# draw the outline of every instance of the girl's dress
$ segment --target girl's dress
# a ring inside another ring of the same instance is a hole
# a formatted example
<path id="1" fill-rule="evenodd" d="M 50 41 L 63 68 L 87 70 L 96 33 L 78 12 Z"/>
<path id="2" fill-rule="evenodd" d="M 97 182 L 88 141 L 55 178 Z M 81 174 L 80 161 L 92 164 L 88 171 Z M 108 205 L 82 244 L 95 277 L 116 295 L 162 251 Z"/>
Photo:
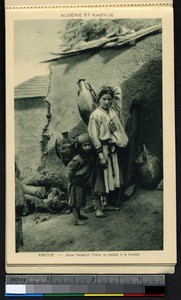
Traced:
<path id="1" fill-rule="evenodd" d="M 73 159 L 68 165 L 67 168 L 69 182 L 68 193 L 68 203 L 70 207 L 79 207 L 77 208 L 84 207 L 86 204 L 86 195 L 87 185 L 90 181 L 92 176 L 92 164 L 93 162 L 92 157 L 90 154 L 89 156 L 77 154 Z"/>
<path id="2" fill-rule="evenodd" d="M 119 188 L 122 183 L 121 166 L 119 166 L 117 153 L 119 148 L 123 148 L 128 144 L 128 139 L 123 127 L 120 116 L 117 110 L 113 107 L 110 108 L 108 112 L 99 107 L 91 114 L 88 127 L 88 131 L 92 141 L 97 153 L 102 152 L 107 162 L 108 166 L 105 170 L 101 167 L 98 157 L 96 162 L 95 173 L 94 192 L 99 195 L 106 192 L 107 193 L 114 190 L 114 189 Z"/>

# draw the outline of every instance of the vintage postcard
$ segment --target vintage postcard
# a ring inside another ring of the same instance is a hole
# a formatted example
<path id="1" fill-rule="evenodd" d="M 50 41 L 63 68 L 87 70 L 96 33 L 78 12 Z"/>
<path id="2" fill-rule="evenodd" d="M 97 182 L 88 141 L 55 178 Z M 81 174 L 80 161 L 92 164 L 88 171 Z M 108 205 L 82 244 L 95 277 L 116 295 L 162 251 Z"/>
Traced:
<path id="1" fill-rule="evenodd" d="M 7 273 L 101 273 L 118 274 L 173 273 L 176 262 L 176 212 L 175 167 L 174 110 L 173 29 L 173 13 L 172 2 L 141 1 L 129 4 L 124 1 L 112 4 L 103 1 L 98 4 L 81 2 L 45 1 L 44 6 L 37 1 L 36 6 L 30 1 L 16 1 L 6 0 L 6 139 L 6 267 Z"/>

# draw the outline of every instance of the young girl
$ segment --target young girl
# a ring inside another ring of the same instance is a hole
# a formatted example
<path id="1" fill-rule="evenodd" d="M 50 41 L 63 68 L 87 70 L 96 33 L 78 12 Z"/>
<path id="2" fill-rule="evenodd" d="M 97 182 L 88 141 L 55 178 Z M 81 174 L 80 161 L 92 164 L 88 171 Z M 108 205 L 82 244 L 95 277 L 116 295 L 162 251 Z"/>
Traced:
<path id="1" fill-rule="evenodd" d="M 100 91 L 98 97 L 98 108 L 91 114 L 88 126 L 88 131 L 90 135 L 92 142 L 97 154 L 97 159 L 95 171 L 94 196 L 94 205 L 96 209 L 96 217 L 105 217 L 104 212 L 103 214 L 102 209 L 107 203 L 107 197 L 111 191 L 114 191 L 119 188 L 122 184 L 122 178 L 119 165 L 118 158 L 118 152 L 119 148 L 123 148 L 128 144 L 128 139 L 124 129 L 122 114 L 121 110 L 115 101 L 113 100 L 115 96 L 114 91 L 111 87 L 103 87 Z"/>
<path id="2" fill-rule="evenodd" d="M 90 136 L 87 134 L 82 134 L 77 138 L 78 146 L 78 150 L 79 154 L 74 157 L 67 167 L 67 171 L 69 182 L 69 193 L 68 191 L 69 197 L 68 204 L 72 209 L 74 217 L 74 225 L 84 225 L 86 224 L 84 220 L 88 218 L 80 214 L 80 208 L 85 206 L 86 202 L 86 193 L 87 183 L 91 180 L 92 174 L 92 169 L 93 161 L 91 152 L 92 146 Z"/>

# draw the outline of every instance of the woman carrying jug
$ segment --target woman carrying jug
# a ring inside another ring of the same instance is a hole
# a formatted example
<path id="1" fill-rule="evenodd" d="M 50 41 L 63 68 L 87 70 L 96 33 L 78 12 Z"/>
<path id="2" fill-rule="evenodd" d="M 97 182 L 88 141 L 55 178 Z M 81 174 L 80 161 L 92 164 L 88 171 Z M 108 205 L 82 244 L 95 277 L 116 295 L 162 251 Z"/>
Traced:
<path id="1" fill-rule="evenodd" d="M 115 90 L 111 87 L 108 86 L 101 89 L 98 95 L 98 106 L 91 114 L 88 126 L 88 131 L 90 136 L 97 155 L 95 167 L 94 182 L 94 204 L 96 211 L 96 217 L 103 217 L 105 216 L 103 212 L 106 208 L 108 203 L 107 201 L 109 196 L 115 194 L 123 183 L 121 171 L 121 166 L 119 165 L 118 156 L 119 149 L 127 146 L 128 140 L 127 136 L 124 130 L 124 127 L 121 109 L 116 100 Z"/>

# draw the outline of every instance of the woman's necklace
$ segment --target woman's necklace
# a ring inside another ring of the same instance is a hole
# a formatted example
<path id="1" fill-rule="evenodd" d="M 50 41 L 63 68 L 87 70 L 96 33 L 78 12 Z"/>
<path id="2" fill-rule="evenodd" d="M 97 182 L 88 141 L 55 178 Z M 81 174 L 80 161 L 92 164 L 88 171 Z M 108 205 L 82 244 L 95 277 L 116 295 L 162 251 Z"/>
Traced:
<path id="1" fill-rule="evenodd" d="M 109 129 L 111 134 L 115 137 L 116 140 L 118 140 L 115 134 L 114 133 L 116 130 L 117 132 L 117 127 L 113 119 L 112 117 L 111 119 L 110 113 L 110 109 L 107 111 L 106 111 L 100 107 L 99 108 L 100 110 L 104 112 L 109 119 L 108 124 Z"/>

